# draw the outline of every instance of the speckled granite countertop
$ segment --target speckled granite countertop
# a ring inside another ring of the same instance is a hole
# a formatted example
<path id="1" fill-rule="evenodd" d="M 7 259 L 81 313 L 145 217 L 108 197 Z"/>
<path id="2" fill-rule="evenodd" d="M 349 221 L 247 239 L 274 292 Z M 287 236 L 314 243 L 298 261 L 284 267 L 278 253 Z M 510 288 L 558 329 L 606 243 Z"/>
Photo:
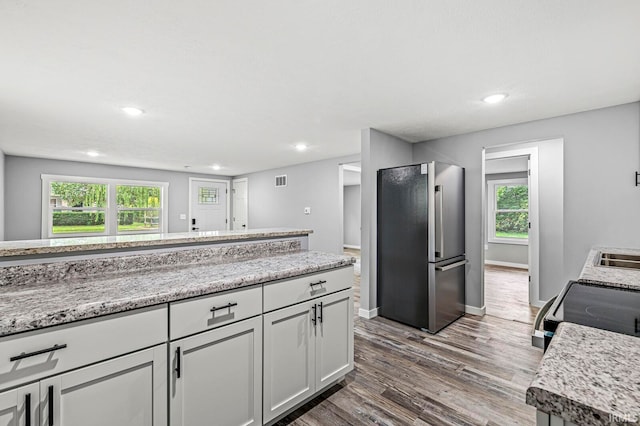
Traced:
<path id="1" fill-rule="evenodd" d="M 187 298 L 263 283 L 270 281 L 351 265 L 354 261 L 352 257 L 312 251 L 303 251 L 234 262 L 218 264 L 195 264 L 184 266 L 167 266 L 151 271 L 133 271 L 124 274 L 87 277 L 40 283 L 0 286 L 0 336 L 71 322 Z"/>
<path id="2" fill-rule="evenodd" d="M 640 358 L 640 339 L 634 337 L 570 323 L 562 322 L 558 328 L 531 384 L 526 393 L 526 402 L 544 412 L 551 414 L 580 425 L 640 424 L 640 369 L 638 365 Z"/>
<path id="3" fill-rule="evenodd" d="M 591 250 L 579 277 L 579 281 L 588 283 L 640 290 L 640 269 L 636 270 L 602 266 L 597 265 L 598 257 L 600 252 L 616 254 L 630 254 L 640 256 L 640 249 L 614 248 L 596 247 Z"/>
<path id="4" fill-rule="evenodd" d="M 69 253 L 83 251 L 106 250 L 141 247 L 154 247 L 171 246 L 181 244 L 195 244 L 258 239 L 301 236 L 310 234 L 314 231 L 307 229 L 279 228 L 266 228 L 264 229 L 254 229 L 227 231 L 194 232 L 155 234 L 148 234 L 88 237 L 28 240 L 0 242 L 0 257 L 62 253 Z"/>

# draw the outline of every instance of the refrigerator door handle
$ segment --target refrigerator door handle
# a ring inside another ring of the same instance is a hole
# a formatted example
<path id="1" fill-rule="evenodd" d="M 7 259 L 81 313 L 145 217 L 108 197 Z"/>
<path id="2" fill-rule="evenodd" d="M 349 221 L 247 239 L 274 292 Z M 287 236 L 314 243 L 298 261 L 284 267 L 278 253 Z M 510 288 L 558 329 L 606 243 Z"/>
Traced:
<path id="1" fill-rule="evenodd" d="M 446 271 L 465 265 L 469 263 L 469 261 L 465 259 L 461 261 L 441 267 L 437 266 L 434 268 L 438 271 Z"/>
<path id="2" fill-rule="evenodd" d="M 443 189 L 443 185 L 436 185 L 435 190 L 436 196 L 439 194 L 440 201 L 438 211 L 439 218 L 438 216 L 439 235 L 440 239 L 439 243 L 439 249 L 436 253 L 436 257 L 443 258 L 445 257 L 444 238 L 444 233 L 443 204 L 444 198 Z"/>

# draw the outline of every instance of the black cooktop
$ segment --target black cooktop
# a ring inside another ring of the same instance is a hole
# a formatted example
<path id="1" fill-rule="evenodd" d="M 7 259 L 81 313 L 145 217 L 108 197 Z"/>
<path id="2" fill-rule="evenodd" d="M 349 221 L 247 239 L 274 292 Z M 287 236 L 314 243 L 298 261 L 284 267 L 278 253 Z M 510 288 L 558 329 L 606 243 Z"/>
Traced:
<path id="1" fill-rule="evenodd" d="M 560 322 L 564 321 L 634 336 L 640 336 L 640 291 L 631 290 L 614 287 L 605 287 L 570 281 L 562 291 L 544 319 L 544 331 L 554 332 Z"/>

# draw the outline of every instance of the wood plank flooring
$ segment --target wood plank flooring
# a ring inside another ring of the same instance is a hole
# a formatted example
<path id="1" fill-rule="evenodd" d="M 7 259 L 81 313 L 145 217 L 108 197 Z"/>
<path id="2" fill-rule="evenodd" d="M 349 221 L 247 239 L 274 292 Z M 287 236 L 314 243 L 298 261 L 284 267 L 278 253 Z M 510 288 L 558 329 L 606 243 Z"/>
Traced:
<path id="1" fill-rule="evenodd" d="M 467 315 L 434 336 L 380 317 L 369 320 L 355 318 L 355 370 L 348 375 L 346 380 L 330 388 L 317 398 L 282 419 L 278 425 L 496 425 L 535 425 L 535 409 L 524 404 L 525 392 L 543 353 L 530 345 L 530 325 L 487 315 L 483 317 Z M 359 291 L 359 275 L 354 280 Z"/>
<path id="2" fill-rule="evenodd" d="M 528 270 L 491 265 L 485 265 L 485 302 L 487 315 L 490 315 L 509 320 L 533 324 L 539 308 L 529 305 L 528 286 Z"/>

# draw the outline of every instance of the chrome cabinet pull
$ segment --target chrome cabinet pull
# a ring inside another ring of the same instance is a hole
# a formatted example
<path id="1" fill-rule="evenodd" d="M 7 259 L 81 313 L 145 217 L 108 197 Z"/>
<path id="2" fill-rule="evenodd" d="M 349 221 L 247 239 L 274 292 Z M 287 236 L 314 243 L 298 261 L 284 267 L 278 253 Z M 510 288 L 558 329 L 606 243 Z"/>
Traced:
<path id="1" fill-rule="evenodd" d="M 53 346 L 53 347 L 36 351 L 28 353 L 23 353 L 19 355 L 10 358 L 10 362 L 11 362 L 27 358 L 46 353 L 55 351 L 61 349 L 67 348 L 67 344 L 57 345 L 57 344 Z"/>
<path id="2" fill-rule="evenodd" d="M 312 288 L 318 285 L 321 285 L 326 283 L 328 281 L 324 280 L 320 280 L 320 281 L 314 283 L 310 283 L 310 287 L 312 287 Z"/>
<path id="3" fill-rule="evenodd" d="M 215 307 L 215 306 L 210 309 L 210 311 L 214 313 L 219 310 L 228 309 L 228 314 L 231 314 L 231 308 L 236 306 L 239 305 L 235 302 L 231 302 L 226 305 L 218 307 Z"/>

